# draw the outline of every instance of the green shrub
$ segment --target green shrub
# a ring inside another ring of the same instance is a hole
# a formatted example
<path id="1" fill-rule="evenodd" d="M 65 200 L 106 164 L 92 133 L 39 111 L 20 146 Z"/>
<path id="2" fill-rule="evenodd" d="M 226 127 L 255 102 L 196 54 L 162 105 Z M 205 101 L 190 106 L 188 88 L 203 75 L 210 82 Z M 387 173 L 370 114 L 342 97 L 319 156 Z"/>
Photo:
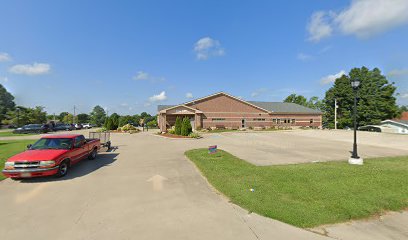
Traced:
<path id="1" fill-rule="evenodd" d="M 186 116 L 183 120 L 182 124 L 181 133 L 182 136 L 189 136 L 189 135 L 192 131 L 192 127 L 190 121 L 191 120 L 187 117 Z"/>
<path id="2" fill-rule="evenodd" d="M 196 132 L 192 132 L 189 134 L 189 137 L 194 138 L 198 139 L 196 138 L 201 138 L 201 136 Z"/>
<path id="3" fill-rule="evenodd" d="M 113 130 L 117 128 L 114 128 L 114 126 L 112 118 L 108 118 L 107 120 L 106 127 L 107 130 Z"/>
<path id="4" fill-rule="evenodd" d="M 121 128 L 123 132 L 124 131 L 128 131 L 137 130 L 134 126 L 130 124 L 127 124 L 125 125 Z"/>
<path id="5" fill-rule="evenodd" d="M 118 127 L 117 130 L 118 132 L 122 132 L 122 128 L 120 127 Z"/>
<path id="6" fill-rule="evenodd" d="M 177 117 L 176 119 L 175 126 L 175 134 L 177 135 L 181 135 L 182 123 L 181 119 L 179 118 L 181 117 Z"/>
<path id="7" fill-rule="evenodd" d="M 175 134 L 175 130 L 173 129 L 169 129 L 168 132 L 170 134 Z"/>

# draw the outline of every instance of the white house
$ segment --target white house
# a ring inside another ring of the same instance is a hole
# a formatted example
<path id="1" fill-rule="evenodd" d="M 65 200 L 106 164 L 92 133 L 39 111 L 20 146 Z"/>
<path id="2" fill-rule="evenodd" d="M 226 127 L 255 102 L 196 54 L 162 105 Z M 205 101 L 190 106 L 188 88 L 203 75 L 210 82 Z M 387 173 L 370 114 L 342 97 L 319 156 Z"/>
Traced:
<path id="1" fill-rule="evenodd" d="M 404 134 L 408 134 L 408 120 L 385 120 L 381 122 L 381 127 L 384 127 L 391 130 L 390 132 Z"/>

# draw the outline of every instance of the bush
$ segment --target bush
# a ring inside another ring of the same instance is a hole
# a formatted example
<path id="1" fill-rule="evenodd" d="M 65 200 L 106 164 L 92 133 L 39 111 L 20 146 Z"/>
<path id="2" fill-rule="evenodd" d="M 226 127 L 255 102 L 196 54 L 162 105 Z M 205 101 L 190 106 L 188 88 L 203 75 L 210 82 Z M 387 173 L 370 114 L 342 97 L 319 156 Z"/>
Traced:
<path id="1" fill-rule="evenodd" d="M 181 117 L 177 117 L 176 119 L 175 126 L 175 134 L 177 135 L 181 135 L 182 123 L 181 119 L 179 118 Z"/>
<path id="2" fill-rule="evenodd" d="M 196 132 L 191 132 L 189 135 L 189 137 L 194 138 L 201 138 L 201 136 Z"/>
<path id="3" fill-rule="evenodd" d="M 122 132 L 122 128 L 120 127 L 118 127 L 117 130 L 118 132 Z"/>
<path id="4" fill-rule="evenodd" d="M 117 128 L 114 128 L 114 126 L 112 118 L 108 118 L 107 121 L 106 126 L 105 126 L 107 130 L 113 130 Z"/>
<path id="5" fill-rule="evenodd" d="M 183 120 L 182 124 L 181 133 L 182 136 L 189 136 L 189 135 L 192 131 L 192 127 L 190 121 L 191 120 L 187 117 L 186 116 Z"/>
<path id="6" fill-rule="evenodd" d="M 121 128 L 123 132 L 124 131 L 128 131 L 137 130 L 134 126 L 130 124 L 127 124 L 125 125 Z"/>
<path id="7" fill-rule="evenodd" d="M 168 132 L 170 134 L 175 134 L 175 130 L 173 129 L 169 129 Z"/>

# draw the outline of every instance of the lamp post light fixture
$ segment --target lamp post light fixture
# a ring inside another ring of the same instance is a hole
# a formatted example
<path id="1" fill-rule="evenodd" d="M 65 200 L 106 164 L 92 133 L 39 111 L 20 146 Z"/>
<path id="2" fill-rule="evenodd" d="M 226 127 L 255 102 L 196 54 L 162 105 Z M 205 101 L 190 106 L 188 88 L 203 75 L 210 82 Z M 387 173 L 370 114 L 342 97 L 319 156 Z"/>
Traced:
<path id="1" fill-rule="evenodd" d="M 357 149 L 357 92 L 360 85 L 360 80 L 357 78 L 353 78 L 351 81 L 351 85 L 353 89 L 354 97 L 353 119 L 354 129 L 354 136 L 353 149 L 352 156 L 348 159 L 349 164 L 363 165 L 363 159 L 358 156 Z"/>

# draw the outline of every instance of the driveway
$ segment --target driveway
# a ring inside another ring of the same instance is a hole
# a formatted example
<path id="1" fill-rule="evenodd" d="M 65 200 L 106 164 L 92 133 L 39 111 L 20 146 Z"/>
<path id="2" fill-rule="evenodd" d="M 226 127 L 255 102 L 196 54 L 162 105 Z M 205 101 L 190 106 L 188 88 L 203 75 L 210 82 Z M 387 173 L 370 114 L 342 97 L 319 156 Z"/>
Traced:
<path id="1" fill-rule="evenodd" d="M 216 144 L 221 148 L 228 151 L 237 156 L 256 165 L 266 165 L 289 164 L 303 163 L 319 161 L 327 161 L 346 160 L 350 157 L 353 143 L 353 132 L 341 130 L 299 130 L 295 131 L 257 132 L 228 132 L 220 134 L 209 134 L 204 142 L 211 145 Z M 358 152 L 360 156 L 364 158 L 373 157 L 408 155 L 408 135 L 388 134 L 384 133 L 362 132 L 358 132 Z"/>
<path id="2" fill-rule="evenodd" d="M 100 154 L 96 160 L 83 162 L 72 168 L 68 176 L 60 179 L 47 178 L 16 182 L 9 179 L 0 182 L 0 203 L 2 215 L 0 219 L 0 235 L 7 239 L 45 239 L 224 239 L 332 239 L 322 235 L 298 228 L 248 212 L 230 203 L 209 186 L 193 164 L 184 157 L 184 152 L 189 149 L 216 144 L 242 158 L 261 165 L 272 164 L 293 163 L 318 160 L 344 160 L 348 158 L 350 145 L 348 132 L 339 134 L 339 138 L 331 136 L 334 132 L 320 131 L 318 138 L 310 131 L 297 131 L 293 132 L 249 133 L 230 133 L 206 135 L 204 139 L 196 140 L 181 140 L 167 139 L 150 133 L 126 134 L 112 134 L 112 143 L 119 148 L 113 152 Z M 393 143 L 386 139 L 385 148 L 380 147 L 381 140 L 361 144 L 361 155 L 366 156 L 365 150 L 373 150 L 368 154 L 403 154 L 404 142 Z M 338 228 L 334 226 L 329 229 L 333 236 L 337 237 Z M 295 151 L 295 157 L 291 156 L 290 151 Z M 338 239 L 351 239 L 346 237 Z"/>
<path id="3" fill-rule="evenodd" d="M 1 208 L 0 235 L 5 239 L 142 239 L 235 239 L 329 239 L 320 235 L 270 219 L 251 214 L 229 203 L 211 188 L 189 160 L 184 157 L 183 152 L 195 145 L 206 145 L 205 141 L 194 141 L 188 140 L 174 141 L 155 136 L 149 133 L 131 134 L 112 134 L 112 142 L 119 148 L 114 152 L 101 154 L 95 161 L 86 161 L 72 168 L 68 176 L 60 179 L 47 178 L 17 182 L 7 179 L 0 183 L 0 204 Z"/>

